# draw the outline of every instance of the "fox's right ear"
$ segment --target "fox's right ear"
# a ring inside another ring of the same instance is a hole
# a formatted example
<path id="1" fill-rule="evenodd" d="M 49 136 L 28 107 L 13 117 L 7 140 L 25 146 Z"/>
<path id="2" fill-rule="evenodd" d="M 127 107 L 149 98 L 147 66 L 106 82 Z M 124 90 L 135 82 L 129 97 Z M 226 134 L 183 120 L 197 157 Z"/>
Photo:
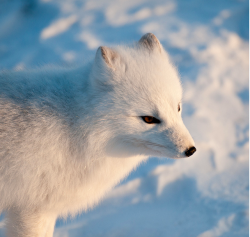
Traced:
<path id="1" fill-rule="evenodd" d="M 155 50 L 161 53 L 163 49 L 161 44 L 160 42 L 155 35 L 151 33 L 146 33 L 148 34 L 143 35 L 139 41 L 139 45 L 149 50 L 149 51 L 153 51 Z"/>

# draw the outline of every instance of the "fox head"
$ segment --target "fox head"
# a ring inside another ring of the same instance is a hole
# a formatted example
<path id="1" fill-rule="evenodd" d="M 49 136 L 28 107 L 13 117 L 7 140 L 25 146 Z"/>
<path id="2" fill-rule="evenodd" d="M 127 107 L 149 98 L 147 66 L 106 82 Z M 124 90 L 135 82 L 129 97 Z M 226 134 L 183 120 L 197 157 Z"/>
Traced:
<path id="1" fill-rule="evenodd" d="M 140 40 L 130 47 L 119 46 L 114 48 L 103 47 L 99 47 L 97 51 L 90 78 L 91 87 L 96 101 L 93 109 L 97 115 L 96 122 L 104 135 L 99 135 L 105 137 L 105 152 L 110 156 L 123 157 L 139 155 L 178 158 L 191 156 L 196 150 L 194 146 L 194 142 L 183 122 L 181 117 L 182 105 L 182 90 L 181 83 L 175 68 L 171 63 L 167 54 L 154 34 L 148 33 L 143 36 Z"/>

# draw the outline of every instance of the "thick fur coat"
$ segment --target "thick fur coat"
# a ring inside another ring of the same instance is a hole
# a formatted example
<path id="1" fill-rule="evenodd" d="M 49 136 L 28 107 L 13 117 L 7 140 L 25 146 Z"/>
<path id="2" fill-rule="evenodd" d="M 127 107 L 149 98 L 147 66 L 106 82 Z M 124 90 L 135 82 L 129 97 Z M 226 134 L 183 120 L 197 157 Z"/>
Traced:
<path id="1" fill-rule="evenodd" d="M 167 54 L 156 37 L 150 33 L 143 36 L 140 41 L 130 46 L 120 46 L 112 48 L 104 47 L 99 48 L 93 61 L 80 67 L 72 69 L 45 68 L 26 71 L 4 71 L 0 73 L 0 211 L 6 211 L 7 236 L 12 237 L 49 237 L 53 235 L 54 225 L 57 217 L 84 211 L 92 207 L 113 187 L 149 156 L 168 157 L 176 158 L 189 156 L 190 148 L 195 149 L 193 140 L 183 123 L 181 117 L 181 105 L 182 93 L 181 84 L 176 69 L 171 63 Z"/>

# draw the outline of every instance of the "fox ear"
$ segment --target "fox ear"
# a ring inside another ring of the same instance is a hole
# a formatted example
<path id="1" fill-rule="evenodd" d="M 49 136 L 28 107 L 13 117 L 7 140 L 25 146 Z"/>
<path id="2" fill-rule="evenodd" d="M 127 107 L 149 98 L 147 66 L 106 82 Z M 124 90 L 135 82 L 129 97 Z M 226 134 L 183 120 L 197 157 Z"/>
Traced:
<path id="1" fill-rule="evenodd" d="M 109 89 L 111 85 L 117 82 L 121 79 L 120 75 L 125 72 L 126 67 L 119 53 L 113 49 L 109 48 L 105 46 L 100 46 L 97 51 L 96 54 L 93 66 L 91 72 L 91 82 L 94 87 L 98 88 L 102 87 L 102 89 Z"/>
<path id="2" fill-rule="evenodd" d="M 109 48 L 105 46 L 100 46 L 97 51 L 95 61 L 99 64 L 105 64 L 110 68 L 114 70 L 115 70 L 120 58 L 120 57 L 117 52 L 116 52 L 112 49 Z"/>
<path id="3" fill-rule="evenodd" d="M 143 35 L 139 41 L 139 45 L 140 45 L 146 48 L 151 51 L 158 50 L 161 54 L 162 50 L 162 47 L 160 42 L 155 35 L 151 33 L 146 33 L 148 34 Z"/>

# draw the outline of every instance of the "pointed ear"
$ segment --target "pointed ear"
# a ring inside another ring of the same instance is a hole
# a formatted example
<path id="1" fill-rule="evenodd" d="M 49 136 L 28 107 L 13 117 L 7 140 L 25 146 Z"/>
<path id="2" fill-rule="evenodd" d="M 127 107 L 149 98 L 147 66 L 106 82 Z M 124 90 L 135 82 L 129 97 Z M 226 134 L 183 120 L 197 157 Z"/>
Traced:
<path id="1" fill-rule="evenodd" d="M 146 33 L 148 34 L 143 35 L 139 41 L 139 45 L 140 45 L 146 48 L 151 51 L 158 50 L 161 54 L 162 50 L 163 50 L 160 42 L 155 35 L 151 33 Z"/>
<path id="2" fill-rule="evenodd" d="M 97 63 L 102 65 L 105 64 L 111 69 L 115 70 L 117 65 L 120 60 L 120 55 L 119 57 L 118 53 L 111 49 L 105 46 L 100 46 L 97 51 L 96 55 L 95 60 Z"/>
<path id="3" fill-rule="evenodd" d="M 122 78 L 121 75 L 124 74 L 126 66 L 119 53 L 113 49 L 109 48 L 105 46 L 100 46 L 97 51 L 96 54 L 94 62 L 92 66 L 91 73 L 91 84 L 96 88 L 101 88 L 104 90 L 108 90 L 112 87 L 114 83 L 118 82 Z"/>

